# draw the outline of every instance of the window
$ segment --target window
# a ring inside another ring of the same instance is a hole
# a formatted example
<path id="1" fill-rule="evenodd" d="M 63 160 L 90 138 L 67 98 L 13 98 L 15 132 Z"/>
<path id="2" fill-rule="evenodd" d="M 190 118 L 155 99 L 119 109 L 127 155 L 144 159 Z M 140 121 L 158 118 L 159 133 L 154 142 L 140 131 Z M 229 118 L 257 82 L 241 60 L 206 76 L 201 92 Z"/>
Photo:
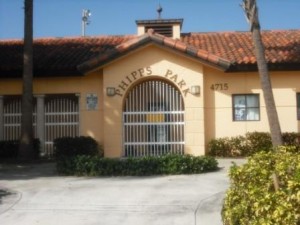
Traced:
<path id="1" fill-rule="evenodd" d="M 297 119 L 300 120 L 300 93 L 297 93 Z"/>
<path id="2" fill-rule="evenodd" d="M 239 94 L 237 95 L 233 95 L 233 120 L 236 121 L 257 121 L 260 119 L 259 104 L 259 95 L 257 94 Z"/>

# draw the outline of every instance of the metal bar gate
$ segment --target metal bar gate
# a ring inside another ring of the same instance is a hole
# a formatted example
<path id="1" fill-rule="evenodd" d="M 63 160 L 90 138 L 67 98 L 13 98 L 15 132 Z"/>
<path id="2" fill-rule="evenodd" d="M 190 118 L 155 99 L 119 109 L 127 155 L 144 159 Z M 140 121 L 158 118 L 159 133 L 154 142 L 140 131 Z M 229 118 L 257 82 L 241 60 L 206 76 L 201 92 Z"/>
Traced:
<path id="1" fill-rule="evenodd" d="M 45 103 L 44 108 L 45 112 L 44 116 L 45 120 L 45 124 L 42 125 L 45 131 L 45 142 L 40 144 L 44 146 L 44 150 L 43 154 L 49 156 L 53 155 L 53 142 L 55 138 L 68 136 L 69 137 L 79 136 L 79 105 L 77 96 L 73 94 L 69 94 L 67 95 L 49 95 L 45 96 Z M 4 120 L 3 118 L 4 125 L 3 123 L 4 128 L 3 137 L 4 140 L 18 140 L 20 136 L 21 132 L 21 96 L 5 96 L 4 103 L 3 112 Z M 37 137 L 37 106 L 36 99 L 34 99 L 33 125 L 34 131 L 34 137 Z"/>
<path id="2" fill-rule="evenodd" d="M 169 153 L 178 154 L 184 154 L 184 108 L 183 99 L 180 92 L 170 84 L 163 81 L 157 81 L 151 80 L 139 84 L 132 89 L 125 100 L 125 106 L 123 114 L 123 155 L 126 157 L 134 157 L 147 156 L 151 155 L 156 156 Z"/>
<path id="3" fill-rule="evenodd" d="M 78 98 L 74 95 L 61 95 L 59 96 L 56 95 L 52 96 L 48 96 L 45 100 L 45 155 L 53 155 L 53 142 L 56 138 L 63 137 L 74 137 L 79 135 L 79 109 Z"/>
<path id="4" fill-rule="evenodd" d="M 3 111 L 3 115 L 4 119 L 3 122 L 4 130 L 3 135 L 4 133 L 3 139 L 6 140 L 17 140 L 20 138 L 21 130 L 21 96 L 6 96 Z M 32 103 L 34 104 L 33 108 L 33 128 L 34 136 L 36 136 L 36 100 Z"/>

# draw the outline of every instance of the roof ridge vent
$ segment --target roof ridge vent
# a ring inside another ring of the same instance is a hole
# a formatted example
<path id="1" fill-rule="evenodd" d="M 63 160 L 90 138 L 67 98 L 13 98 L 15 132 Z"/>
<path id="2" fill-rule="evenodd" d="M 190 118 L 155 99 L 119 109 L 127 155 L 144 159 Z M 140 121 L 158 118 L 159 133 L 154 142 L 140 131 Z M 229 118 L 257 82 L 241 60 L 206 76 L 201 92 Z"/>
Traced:
<path id="1" fill-rule="evenodd" d="M 142 35 L 148 32 L 148 30 L 152 29 L 156 33 L 163 35 L 167 37 L 170 37 L 174 39 L 180 39 L 181 27 L 182 27 L 183 19 L 154 19 L 150 20 L 136 20 L 138 35 Z"/>

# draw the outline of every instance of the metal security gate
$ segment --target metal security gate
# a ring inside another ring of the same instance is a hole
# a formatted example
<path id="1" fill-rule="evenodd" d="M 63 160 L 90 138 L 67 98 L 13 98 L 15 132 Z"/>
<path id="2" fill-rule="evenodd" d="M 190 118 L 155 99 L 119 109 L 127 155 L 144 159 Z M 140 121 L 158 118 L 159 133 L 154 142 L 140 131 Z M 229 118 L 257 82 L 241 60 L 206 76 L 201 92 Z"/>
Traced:
<path id="1" fill-rule="evenodd" d="M 21 132 L 21 96 L 6 96 L 5 98 L 3 110 L 3 118 L 4 116 L 3 123 L 4 121 L 3 128 L 3 140 L 17 140 L 20 138 Z M 33 104 L 34 109 L 33 114 L 33 125 L 34 137 L 36 134 L 36 103 L 35 98 Z"/>
<path id="2" fill-rule="evenodd" d="M 125 100 L 125 103 L 123 115 L 123 156 L 128 157 L 136 157 L 153 155 L 156 156 L 169 153 L 178 154 L 184 154 L 184 108 L 183 99 L 180 92 L 173 86 L 167 82 L 151 80 L 136 85 L 130 92 Z"/>
<path id="3" fill-rule="evenodd" d="M 79 135 L 79 103 L 78 97 L 74 94 L 62 94 L 58 95 L 46 95 L 44 103 L 40 106 L 44 109 L 39 118 L 43 118 L 38 125 L 37 118 L 38 118 L 37 111 L 37 100 L 35 97 L 33 103 L 34 108 L 33 113 L 33 129 L 35 138 L 39 137 L 41 141 L 42 152 L 43 155 L 52 156 L 53 154 L 53 142 L 55 138 L 62 137 L 73 137 Z M 5 96 L 3 104 L 3 122 L 0 126 L 3 126 L 3 140 L 19 140 L 21 133 L 21 96 Z M 39 126 L 44 133 L 44 134 L 36 133 Z"/>
<path id="4" fill-rule="evenodd" d="M 52 96 L 46 96 L 45 101 L 45 155 L 53 155 L 53 142 L 55 138 L 64 137 L 74 137 L 79 135 L 79 110 L 78 97 L 74 95 L 56 95 Z"/>

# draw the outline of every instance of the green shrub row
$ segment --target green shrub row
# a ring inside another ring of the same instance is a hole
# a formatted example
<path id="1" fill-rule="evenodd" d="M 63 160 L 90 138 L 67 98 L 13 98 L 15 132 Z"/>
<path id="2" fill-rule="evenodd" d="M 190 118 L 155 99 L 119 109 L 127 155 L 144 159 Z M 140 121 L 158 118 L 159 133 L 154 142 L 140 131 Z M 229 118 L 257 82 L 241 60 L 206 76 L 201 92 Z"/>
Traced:
<path id="1" fill-rule="evenodd" d="M 269 225 L 300 225 L 300 154 L 295 147 L 282 147 L 277 153 L 267 152 L 261 152 L 249 157 L 248 162 L 242 166 L 232 166 L 229 173 L 231 183 L 230 187 L 227 191 L 223 206 L 222 215 L 224 225 L 260 225 L 264 224 Z M 277 174 L 279 179 L 279 190 L 276 191 L 274 185 L 272 177 L 273 174 Z"/>
<path id="2" fill-rule="evenodd" d="M 208 154 L 213 156 L 222 157 L 230 157 L 249 156 L 260 151 L 269 152 L 272 148 L 272 142 L 270 133 L 264 132 L 248 132 L 245 136 L 227 137 L 214 139 L 209 142 L 208 147 Z M 300 134 L 298 133 L 288 132 L 290 133 L 283 133 L 282 136 L 284 145 L 289 146 L 296 146 L 298 150 L 300 149 L 299 138 Z"/>
<path id="3" fill-rule="evenodd" d="M 0 158 L 11 159 L 16 159 L 18 155 L 19 147 L 19 140 L 11 140 L 7 141 L 0 141 Z M 38 139 L 34 139 L 33 145 L 34 151 L 34 155 L 35 159 L 39 158 L 40 154 L 40 140 Z"/>
<path id="4" fill-rule="evenodd" d="M 218 162 L 213 157 L 207 156 L 176 155 L 166 155 L 157 157 L 149 156 L 150 157 L 116 159 L 108 158 L 102 158 L 98 156 L 92 156 L 83 155 L 70 158 L 62 158 L 57 161 L 57 169 L 59 173 L 67 175 L 90 176 L 143 176 L 148 175 L 171 174 L 196 174 L 217 170 Z"/>
<path id="5" fill-rule="evenodd" d="M 68 158 L 73 157 L 78 155 L 82 155 L 97 156 L 95 155 L 103 156 L 103 152 L 102 148 L 98 144 L 92 137 L 82 136 L 78 137 L 66 137 L 56 138 L 54 141 L 54 156 L 57 158 L 62 158 L 66 157 Z"/>

